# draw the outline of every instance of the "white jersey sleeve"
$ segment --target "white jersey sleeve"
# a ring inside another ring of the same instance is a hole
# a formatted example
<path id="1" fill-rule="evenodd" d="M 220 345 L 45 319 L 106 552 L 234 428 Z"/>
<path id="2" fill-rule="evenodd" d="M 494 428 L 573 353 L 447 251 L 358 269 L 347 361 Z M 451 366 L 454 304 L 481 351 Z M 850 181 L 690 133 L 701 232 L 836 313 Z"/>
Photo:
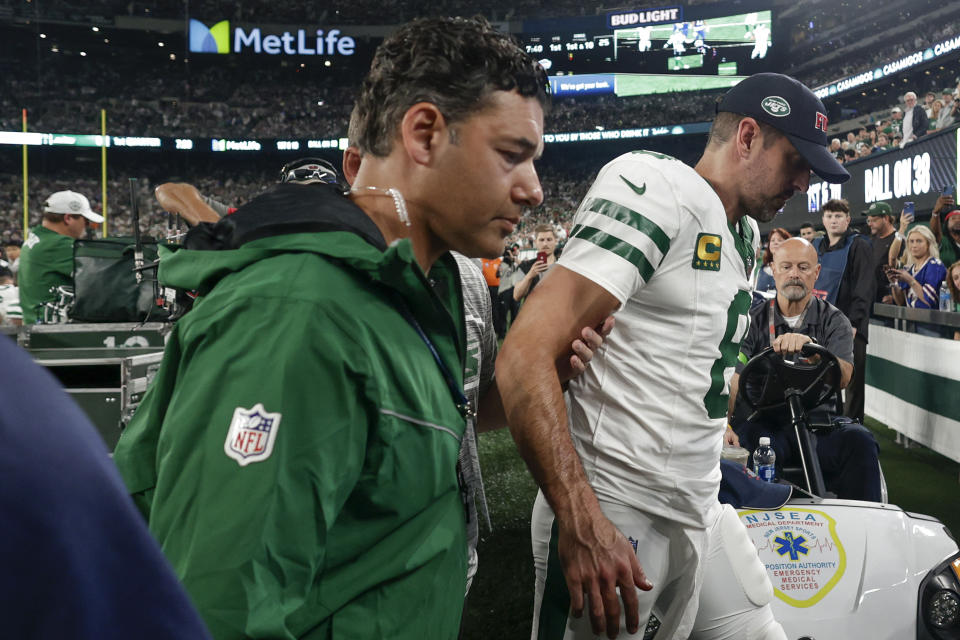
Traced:
<path id="1" fill-rule="evenodd" d="M 563 266 L 597 283 L 615 297 L 622 305 L 649 281 L 666 254 L 681 225 L 681 213 L 670 180 L 663 174 L 670 171 L 671 164 L 680 162 L 670 157 L 648 152 L 633 152 L 619 157 L 605 166 L 588 192 L 575 217 L 573 230 L 559 262 Z"/>

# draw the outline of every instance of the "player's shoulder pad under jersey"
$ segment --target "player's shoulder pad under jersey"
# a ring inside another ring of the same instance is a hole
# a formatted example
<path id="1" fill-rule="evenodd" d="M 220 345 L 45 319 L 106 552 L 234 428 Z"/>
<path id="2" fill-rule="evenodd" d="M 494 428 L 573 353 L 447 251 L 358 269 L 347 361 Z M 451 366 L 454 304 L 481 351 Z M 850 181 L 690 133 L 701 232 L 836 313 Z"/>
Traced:
<path id="1" fill-rule="evenodd" d="M 690 184 L 692 169 L 679 160 L 667 155 L 653 152 L 638 151 L 621 155 L 609 163 L 601 170 L 580 207 L 577 223 L 583 218 L 583 224 L 589 224 L 590 217 L 596 219 L 596 214 L 604 215 L 642 231 L 652 223 L 668 237 L 673 237 L 680 228 L 681 202 L 683 186 Z"/>

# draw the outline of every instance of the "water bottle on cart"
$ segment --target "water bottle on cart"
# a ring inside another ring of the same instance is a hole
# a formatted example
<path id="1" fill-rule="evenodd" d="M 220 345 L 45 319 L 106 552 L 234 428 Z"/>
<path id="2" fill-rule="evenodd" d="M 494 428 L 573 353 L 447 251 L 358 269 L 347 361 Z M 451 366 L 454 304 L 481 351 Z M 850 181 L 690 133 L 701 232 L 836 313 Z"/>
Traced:
<path id="1" fill-rule="evenodd" d="M 774 482 L 776 456 L 775 452 L 771 446 L 771 441 L 769 437 L 761 437 L 759 440 L 759 445 L 753 454 L 753 460 L 754 470 L 758 477 L 767 482 Z"/>

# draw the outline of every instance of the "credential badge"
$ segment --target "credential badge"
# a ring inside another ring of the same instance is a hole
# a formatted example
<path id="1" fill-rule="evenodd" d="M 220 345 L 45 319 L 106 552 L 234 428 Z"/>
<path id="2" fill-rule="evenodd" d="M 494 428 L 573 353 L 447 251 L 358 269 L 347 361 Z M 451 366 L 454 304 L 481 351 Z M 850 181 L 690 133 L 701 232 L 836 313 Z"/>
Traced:
<path id="1" fill-rule="evenodd" d="M 265 460 L 271 455 L 282 415 L 278 412 L 274 413 L 267 412 L 262 404 L 258 402 L 251 410 L 240 407 L 235 408 L 224 445 L 224 450 L 227 456 L 237 461 L 240 466 L 245 466 L 251 463 Z"/>

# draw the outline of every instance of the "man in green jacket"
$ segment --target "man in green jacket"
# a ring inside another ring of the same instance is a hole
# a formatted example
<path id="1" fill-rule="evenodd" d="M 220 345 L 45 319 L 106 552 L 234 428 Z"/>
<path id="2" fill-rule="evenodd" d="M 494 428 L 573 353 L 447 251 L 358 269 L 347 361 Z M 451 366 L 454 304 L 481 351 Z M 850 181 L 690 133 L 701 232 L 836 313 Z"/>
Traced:
<path id="1" fill-rule="evenodd" d="M 216 224 L 199 224 L 184 249 L 162 259 L 159 278 L 167 285 L 198 291 L 198 301 L 171 333 L 161 369 L 115 452 L 115 461 L 155 535 L 216 638 L 452 638 L 457 634 L 466 573 L 464 513 L 455 469 L 466 412 L 463 403 L 464 323 L 458 273 L 449 249 L 471 256 L 498 256 L 525 208 L 539 205 L 543 194 L 532 161 L 541 151 L 546 78 L 538 65 L 482 20 L 430 19 L 407 24 L 379 47 L 356 107 L 367 155 L 348 198 L 333 185 L 280 184 Z"/>
<path id="2" fill-rule="evenodd" d="M 32 228 L 22 248 L 18 280 L 24 324 L 32 324 L 43 318 L 43 304 L 56 299 L 56 294 L 50 291 L 56 287 L 73 284 L 73 240 L 82 237 L 88 224 L 101 224 L 104 217 L 92 211 L 87 198 L 81 194 L 68 190 L 54 193 L 46 200 L 42 223 Z"/>

